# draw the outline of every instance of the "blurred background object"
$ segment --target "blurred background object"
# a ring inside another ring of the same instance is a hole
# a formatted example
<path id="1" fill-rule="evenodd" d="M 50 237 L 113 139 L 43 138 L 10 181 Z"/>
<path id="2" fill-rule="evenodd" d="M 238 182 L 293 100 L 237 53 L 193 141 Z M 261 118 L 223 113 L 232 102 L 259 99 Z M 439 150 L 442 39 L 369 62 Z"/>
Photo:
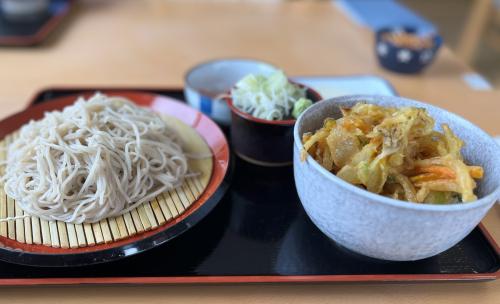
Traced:
<path id="1" fill-rule="evenodd" d="M 5 18 L 9 20 L 22 22 L 25 21 L 29 21 L 33 19 L 39 18 L 47 12 L 50 2 L 49 0 L 0 0 L 0 10 L 2 14 Z"/>
<path id="2" fill-rule="evenodd" d="M 446 44 L 464 61 L 485 77 L 496 89 L 500 88 L 500 0 L 450 0 L 430 1 L 408 0 L 398 0 L 403 4 L 432 21 L 439 29 L 440 33 L 443 37 Z"/>
<path id="3" fill-rule="evenodd" d="M 397 25 L 396 27 L 381 28 L 376 31 L 375 51 L 380 64 L 387 69 L 396 72 L 408 74 L 419 73 L 429 65 L 433 60 L 442 43 L 442 39 L 437 32 L 421 34 L 420 29 L 412 26 L 401 26 Z"/>
<path id="4" fill-rule="evenodd" d="M 62 31 L 67 25 L 62 24 L 63 19 L 66 19 L 72 9 L 76 0 L 0 0 L 0 46 L 32 47 L 46 41 L 51 36 L 55 38 L 61 35 L 51 35 L 58 27 Z M 43 43 L 47 46 L 49 43 Z"/>

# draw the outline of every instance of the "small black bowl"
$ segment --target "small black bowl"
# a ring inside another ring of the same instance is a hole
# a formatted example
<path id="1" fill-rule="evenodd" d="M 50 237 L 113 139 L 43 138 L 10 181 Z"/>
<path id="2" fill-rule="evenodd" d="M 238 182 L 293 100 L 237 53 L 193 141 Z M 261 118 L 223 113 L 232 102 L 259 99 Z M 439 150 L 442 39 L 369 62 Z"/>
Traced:
<path id="1" fill-rule="evenodd" d="M 239 157 L 251 163 L 262 166 L 274 167 L 291 165 L 293 161 L 293 127 L 295 123 L 296 119 L 278 120 L 268 120 L 257 118 L 236 108 L 232 102 L 232 98 L 228 97 L 226 100 L 231 111 L 231 126 L 230 133 L 233 150 Z M 316 91 L 301 84 L 295 83 L 301 87 L 306 89 L 306 97 L 314 102 L 319 102 L 322 98 Z"/>
<path id="2" fill-rule="evenodd" d="M 387 33 L 397 33 L 418 34 L 416 28 L 408 27 L 404 27 L 402 28 L 384 28 L 377 31 L 376 36 L 376 43 L 375 48 L 378 60 L 381 65 L 389 70 L 401 73 L 418 73 L 431 63 L 433 60 L 442 43 L 442 38 L 437 34 L 433 34 L 430 36 L 432 43 L 432 45 L 428 47 L 423 47 L 413 48 L 396 45 L 385 37 Z"/>

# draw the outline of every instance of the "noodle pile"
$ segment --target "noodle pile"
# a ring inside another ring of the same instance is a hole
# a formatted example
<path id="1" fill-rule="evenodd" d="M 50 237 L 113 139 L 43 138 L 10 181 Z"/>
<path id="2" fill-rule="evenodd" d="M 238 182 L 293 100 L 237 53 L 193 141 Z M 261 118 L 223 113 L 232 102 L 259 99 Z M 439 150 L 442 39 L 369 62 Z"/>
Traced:
<path id="1" fill-rule="evenodd" d="M 48 220 L 56 220 L 73 223 L 96 222 L 102 219 L 123 214 L 152 199 L 163 192 L 179 187 L 188 173 L 187 158 L 181 147 L 180 137 L 160 116 L 147 109 L 139 107 L 122 97 L 110 97 L 97 93 L 87 101 L 82 98 L 78 99 L 75 104 L 58 111 L 46 113 L 43 119 L 31 122 L 21 128 L 19 137 L 8 148 L 6 173 L 3 178 L 7 195 L 16 200 L 20 207 L 29 214 Z"/>

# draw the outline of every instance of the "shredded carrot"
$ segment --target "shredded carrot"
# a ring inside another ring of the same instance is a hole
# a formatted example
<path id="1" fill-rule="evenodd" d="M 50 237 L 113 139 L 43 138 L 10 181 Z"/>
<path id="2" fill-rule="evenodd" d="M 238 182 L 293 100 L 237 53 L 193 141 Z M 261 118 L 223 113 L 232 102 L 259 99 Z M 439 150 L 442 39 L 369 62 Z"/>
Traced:
<path id="1" fill-rule="evenodd" d="M 417 175 L 410 178 L 410 180 L 414 183 L 424 182 L 437 180 L 442 179 L 441 175 L 434 173 L 422 173 L 424 174 Z"/>
<path id="2" fill-rule="evenodd" d="M 432 173 L 437 175 L 444 179 L 452 179 L 456 178 L 456 176 L 455 172 L 451 169 L 447 167 L 443 166 L 429 165 L 431 166 L 421 166 L 416 168 L 416 172 L 419 173 Z"/>

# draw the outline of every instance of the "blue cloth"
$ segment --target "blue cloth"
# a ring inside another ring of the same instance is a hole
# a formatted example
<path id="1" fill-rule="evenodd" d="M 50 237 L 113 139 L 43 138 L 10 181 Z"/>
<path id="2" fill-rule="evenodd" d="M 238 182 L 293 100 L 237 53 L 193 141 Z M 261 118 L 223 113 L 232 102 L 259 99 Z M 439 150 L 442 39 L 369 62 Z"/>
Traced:
<path id="1" fill-rule="evenodd" d="M 394 0 L 337 0 L 335 2 L 339 8 L 343 10 L 354 21 L 375 31 L 381 28 L 388 27 L 410 26 L 417 28 L 419 33 L 437 32 L 436 27 L 429 21 L 423 17 L 417 14 L 405 6 Z"/>

